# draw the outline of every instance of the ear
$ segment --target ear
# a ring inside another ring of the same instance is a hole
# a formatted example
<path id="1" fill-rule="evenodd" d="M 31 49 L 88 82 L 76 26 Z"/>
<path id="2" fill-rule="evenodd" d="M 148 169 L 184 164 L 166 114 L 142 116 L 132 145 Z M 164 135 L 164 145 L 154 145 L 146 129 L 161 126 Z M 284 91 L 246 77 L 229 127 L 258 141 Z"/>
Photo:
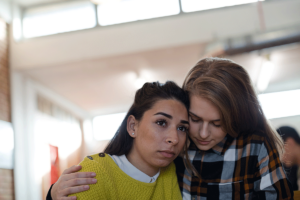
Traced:
<path id="1" fill-rule="evenodd" d="M 130 115 L 127 120 L 127 131 L 129 135 L 133 138 L 135 138 L 137 134 L 137 121 L 133 115 Z"/>

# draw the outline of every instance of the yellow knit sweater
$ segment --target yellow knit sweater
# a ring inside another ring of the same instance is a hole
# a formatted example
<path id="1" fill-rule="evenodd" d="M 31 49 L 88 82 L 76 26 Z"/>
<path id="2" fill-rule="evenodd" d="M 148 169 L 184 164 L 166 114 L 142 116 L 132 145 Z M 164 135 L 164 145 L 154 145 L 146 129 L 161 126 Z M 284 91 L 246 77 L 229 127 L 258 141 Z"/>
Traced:
<path id="1" fill-rule="evenodd" d="M 148 200 L 182 200 L 181 194 L 177 180 L 176 171 L 174 163 L 171 163 L 168 167 L 162 168 L 159 176 L 155 182 L 151 183 L 147 183 L 141 182 L 132 178 L 120 169 L 114 161 L 109 155 L 101 153 L 86 157 L 80 164 L 82 167 L 82 171 L 91 172 L 91 171 L 96 173 L 97 184 L 91 185 L 89 190 L 71 195 L 69 196 L 77 196 L 77 200 L 96 200 L 100 199 L 111 200 L 131 200 L 135 199 Z"/>

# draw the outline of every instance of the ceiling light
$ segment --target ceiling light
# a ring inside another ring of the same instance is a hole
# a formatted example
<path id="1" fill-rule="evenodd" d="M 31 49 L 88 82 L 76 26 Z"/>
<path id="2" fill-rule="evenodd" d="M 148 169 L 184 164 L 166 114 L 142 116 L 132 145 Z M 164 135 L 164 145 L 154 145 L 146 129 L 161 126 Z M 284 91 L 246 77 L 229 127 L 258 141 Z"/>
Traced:
<path id="1" fill-rule="evenodd" d="M 146 84 L 146 80 L 143 78 L 140 77 L 136 79 L 135 84 L 136 88 L 139 89 L 144 85 L 145 82 Z"/>
<path id="2" fill-rule="evenodd" d="M 261 92 L 265 90 L 268 86 L 274 70 L 274 64 L 267 58 L 263 61 L 257 83 L 257 89 Z"/>
<path id="3" fill-rule="evenodd" d="M 120 2 L 122 0 L 91 0 L 92 3 L 100 5 L 101 4 L 116 3 Z"/>

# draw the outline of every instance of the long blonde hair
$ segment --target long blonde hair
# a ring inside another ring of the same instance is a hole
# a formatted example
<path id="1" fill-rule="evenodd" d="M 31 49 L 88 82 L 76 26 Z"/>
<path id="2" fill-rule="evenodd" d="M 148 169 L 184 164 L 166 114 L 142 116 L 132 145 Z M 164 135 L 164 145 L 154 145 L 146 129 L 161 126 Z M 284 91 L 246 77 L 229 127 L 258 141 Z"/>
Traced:
<path id="1" fill-rule="evenodd" d="M 283 150 L 283 143 L 281 138 L 277 132 L 270 126 L 259 103 L 258 99 L 248 74 L 244 68 L 230 60 L 218 58 L 206 58 L 199 61 L 188 73 L 183 84 L 183 89 L 191 95 L 196 95 L 209 100 L 218 108 L 221 116 L 222 126 L 224 131 L 233 137 L 236 137 L 242 134 L 247 134 L 258 133 L 265 137 L 272 144 L 274 144 L 274 148 L 281 154 Z M 189 169 L 194 169 L 188 159 L 183 159 L 188 161 L 185 163 Z M 187 150 L 185 153 L 186 158 L 188 158 Z"/>

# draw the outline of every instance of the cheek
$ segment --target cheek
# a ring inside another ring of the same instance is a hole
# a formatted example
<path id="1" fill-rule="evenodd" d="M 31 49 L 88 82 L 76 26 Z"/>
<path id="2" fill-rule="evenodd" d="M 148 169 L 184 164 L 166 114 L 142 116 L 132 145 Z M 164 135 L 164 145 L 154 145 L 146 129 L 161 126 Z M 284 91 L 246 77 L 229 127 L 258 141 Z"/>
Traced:
<path id="1" fill-rule="evenodd" d="M 220 128 L 215 128 L 211 131 L 213 131 L 214 138 L 219 141 L 223 140 L 223 139 L 226 135 L 226 133 Z"/>
<path id="2" fill-rule="evenodd" d="M 178 138 L 179 142 L 178 144 L 179 148 L 182 148 L 180 149 L 181 151 L 184 145 L 186 140 L 186 135 L 181 133 L 179 135 L 178 133 Z"/>
<path id="3" fill-rule="evenodd" d="M 139 134 L 137 138 L 140 144 L 145 148 L 147 146 L 154 146 L 159 143 L 161 135 L 159 130 L 156 129 L 158 128 L 151 126 L 149 126 L 144 128 L 137 134 Z"/>
<path id="4" fill-rule="evenodd" d="M 196 136 L 198 134 L 199 130 L 199 125 L 196 124 L 190 121 L 189 131 L 189 135 Z"/>

